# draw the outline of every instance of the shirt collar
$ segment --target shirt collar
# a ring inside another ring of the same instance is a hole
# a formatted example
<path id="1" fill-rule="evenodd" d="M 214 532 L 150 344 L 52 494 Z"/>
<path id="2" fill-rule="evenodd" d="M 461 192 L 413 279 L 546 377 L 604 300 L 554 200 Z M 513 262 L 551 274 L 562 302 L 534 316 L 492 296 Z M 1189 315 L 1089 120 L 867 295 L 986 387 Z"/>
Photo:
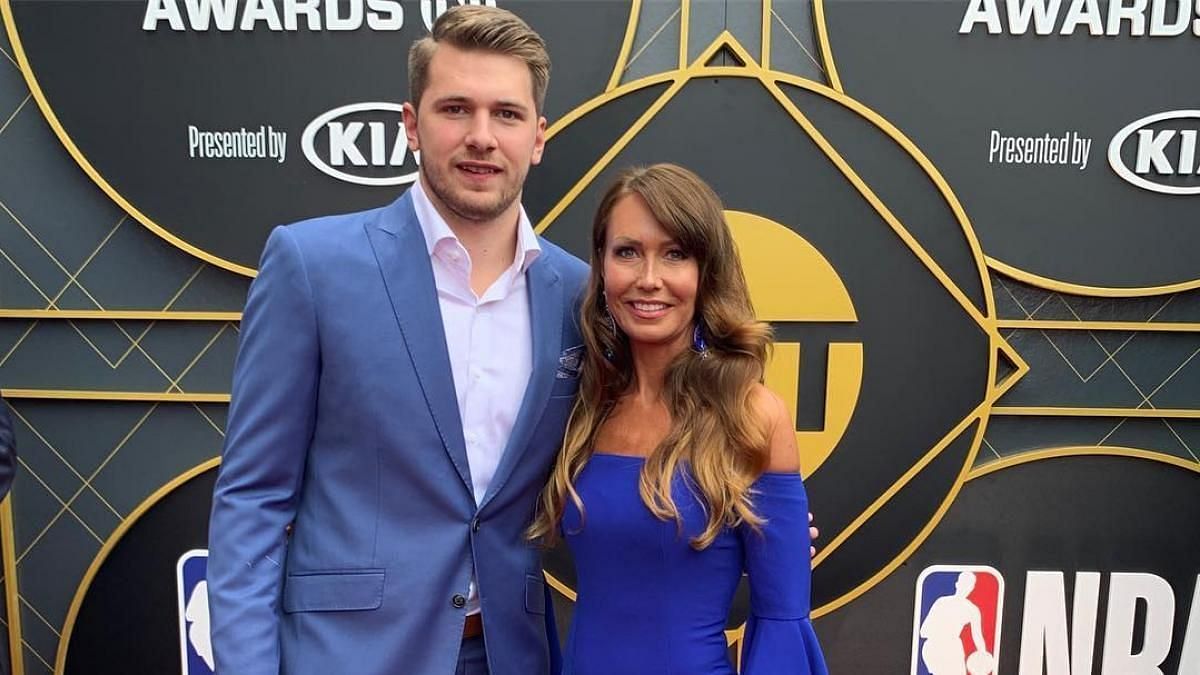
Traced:
<path id="1" fill-rule="evenodd" d="M 419 178 L 410 189 L 413 199 L 414 210 L 426 244 L 428 254 L 432 257 L 440 246 L 447 246 L 443 242 L 455 244 L 462 248 L 461 243 L 448 224 L 437 211 L 426 193 Z M 520 205 L 517 232 L 517 242 L 514 265 L 523 274 L 541 253 L 540 244 L 524 208 Z"/>

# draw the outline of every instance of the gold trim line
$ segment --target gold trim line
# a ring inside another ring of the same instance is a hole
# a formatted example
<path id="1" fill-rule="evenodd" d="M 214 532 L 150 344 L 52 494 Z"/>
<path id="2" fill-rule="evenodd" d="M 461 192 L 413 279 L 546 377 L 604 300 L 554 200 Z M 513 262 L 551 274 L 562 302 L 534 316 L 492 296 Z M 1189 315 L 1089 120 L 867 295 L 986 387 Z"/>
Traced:
<path id="1" fill-rule="evenodd" d="M 203 321 L 228 321 L 241 322 L 242 312 L 169 311 L 137 310 L 68 310 L 34 309 L 0 309 L 0 319 L 32 319 L 93 320 L 145 320 L 149 321 L 168 320 Z"/>
<path id="2" fill-rule="evenodd" d="M 1200 332 L 1200 323 L 1151 322 L 1099 321 L 1045 320 L 1033 320 L 1007 319 L 997 321 L 997 328 L 1004 328 L 1042 330 L 1086 330 L 1109 331 L 1179 332 Z"/>
<path id="3" fill-rule="evenodd" d="M 619 86 L 621 77 L 628 66 L 628 61 L 636 34 L 637 25 L 639 20 L 642 0 L 632 0 L 629 17 L 620 51 L 612 73 L 604 92 L 610 91 Z"/>
<path id="4" fill-rule="evenodd" d="M 762 14 L 760 44 L 760 66 L 765 70 L 770 70 L 771 44 L 771 27 L 773 10 L 772 7 L 772 0 L 761 0 L 762 4 L 761 12 Z"/>
<path id="5" fill-rule="evenodd" d="M 230 393 L 183 393 L 82 390 L 11 389 L 7 388 L 0 391 L 5 399 L 40 399 L 156 402 L 226 403 L 230 402 Z"/>
<path id="6" fill-rule="evenodd" d="M 992 269 L 1016 280 L 1042 289 L 1075 295 L 1101 297 L 1116 297 L 1120 298 L 1143 297 L 1170 294 L 1200 288 L 1200 279 L 1150 287 L 1123 287 L 1119 288 L 1091 286 L 1056 280 L 1023 270 L 988 256 L 987 264 Z"/>
<path id="7" fill-rule="evenodd" d="M 845 93 L 833 57 L 825 19 L 824 0 L 813 0 L 812 10 L 814 26 L 816 30 L 822 60 L 830 87 L 840 93 Z"/>
<path id="8" fill-rule="evenodd" d="M 0 546 L 2 546 L 3 570 L 5 581 L 5 604 L 8 621 L 8 642 L 12 675 L 24 675 L 24 658 L 18 576 L 16 562 L 15 535 L 11 496 L 7 496 L 0 505 Z"/>
<path id="9" fill-rule="evenodd" d="M 990 411 L 995 415 L 1067 417 L 1121 417 L 1144 418 L 1200 418 L 1200 409 L 1115 408 L 1093 407 L 1077 407 L 997 406 Z"/>
<path id="10" fill-rule="evenodd" d="M 1039 450 L 1008 457 L 976 467 L 968 474 L 967 481 L 972 480 L 1009 468 L 1040 460 L 1084 456 L 1095 456 L 1122 457 L 1153 461 L 1200 473 L 1200 463 L 1189 461 L 1182 458 L 1159 452 L 1119 446 L 1069 446 L 1065 447 Z"/>

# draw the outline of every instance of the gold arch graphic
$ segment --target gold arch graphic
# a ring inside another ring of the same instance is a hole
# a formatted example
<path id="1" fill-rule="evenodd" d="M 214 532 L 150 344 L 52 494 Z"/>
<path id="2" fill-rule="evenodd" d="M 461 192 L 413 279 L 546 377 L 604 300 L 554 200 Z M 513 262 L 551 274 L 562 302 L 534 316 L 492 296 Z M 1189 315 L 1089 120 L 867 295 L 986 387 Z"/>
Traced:
<path id="1" fill-rule="evenodd" d="M 698 78 L 733 77 L 757 79 L 952 297 L 989 337 L 988 387 L 981 402 L 863 512 L 818 552 L 813 565 L 819 565 L 897 494 L 958 436 L 978 422 L 966 462 L 944 500 L 912 542 L 871 578 L 830 603 L 813 611 L 816 618 L 856 599 L 900 566 L 931 533 L 959 492 L 980 447 L 992 405 L 1027 373 L 1030 367 L 999 333 L 992 290 L 983 253 L 963 208 L 944 177 L 914 143 L 879 114 L 835 88 L 790 74 L 770 70 L 760 65 L 728 31 L 724 31 L 688 66 L 628 82 L 579 106 L 552 125 L 546 134 L 549 140 L 576 121 L 620 96 L 656 85 L 666 84 L 666 89 L 567 192 L 534 227 L 542 234 L 690 80 Z M 979 272 L 987 309 L 977 308 L 834 147 L 784 93 L 779 84 L 787 84 L 821 95 L 863 117 L 890 137 L 919 164 L 949 206 L 961 228 Z M 712 66 L 706 65 L 723 49 L 739 60 L 741 66 Z M 995 382 L 999 354 L 1014 364 L 1014 370 L 1003 381 Z M 549 584 L 570 599 L 575 596 L 565 584 L 546 573 Z M 734 630 L 726 633 L 731 644 L 738 638 Z"/>
<path id="2" fill-rule="evenodd" d="M 1041 460 L 1077 457 L 1119 457 L 1157 462 L 1198 473 L 1200 473 L 1200 462 L 1191 461 L 1161 452 L 1120 446 L 1068 446 L 1057 448 L 1050 448 L 1027 452 L 1008 457 L 975 467 L 968 475 L 967 482 L 1010 468 Z"/>
<path id="3" fill-rule="evenodd" d="M 1120 298 L 1147 297 L 1181 292 L 1200 288 L 1200 279 L 1158 286 L 1135 288 L 1120 288 L 1089 286 L 1056 280 L 1026 271 L 988 256 L 987 261 L 990 268 L 1004 275 L 1033 286 L 1053 291 L 1077 295 Z"/>
<path id="4" fill-rule="evenodd" d="M 985 260 L 989 268 L 1004 275 L 1036 287 L 1058 292 L 1087 296 L 1104 297 L 1144 297 L 1168 294 L 1200 288 L 1200 279 L 1149 287 L 1105 287 L 1080 284 L 1053 279 L 1027 271 L 989 256 Z M 813 17 L 819 41 L 821 56 L 831 88 L 841 93 L 846 93 L 838 73 L 830 41 L 825 9 L 826 0 L 813 0 Z"/>
<path id="5" fill-rule="evenodd" d="M 86 571 L 74 595 L 65 620 L 55 660 L 54 675 L 64 675 L 67 652 L 72 632 L 84 599 L 96 575 L 107 558 L 126 533 L 146 512 L 178 487 L 192 479 L 218 466 L 221 462 L 219 457 L 206 461 L 184 472 L 163 485 L 144 500 L 126 517 L 104 543 Z M 13 675 L 21 675 L 15 670 Z"/>

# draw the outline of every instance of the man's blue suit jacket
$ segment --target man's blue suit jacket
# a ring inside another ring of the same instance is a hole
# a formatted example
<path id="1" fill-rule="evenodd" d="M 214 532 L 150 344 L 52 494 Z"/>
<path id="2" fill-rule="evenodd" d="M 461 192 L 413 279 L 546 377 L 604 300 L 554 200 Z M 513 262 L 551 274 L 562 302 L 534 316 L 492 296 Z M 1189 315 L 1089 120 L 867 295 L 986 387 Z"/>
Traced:
<path id="1" fill-rule="evenodd" d="M 550 671 L 549 603 L 537 551 L 523 536 L 560 443 L 577 387 L 577 305 L 587 266 L 548 241 L 541 241 L 542 253 L 527 270 L 533 337 L 533 371 L 512 434 L 486 496 L 476 508 L 431 263 L 409 194 L 389 206 L 366 212 L 315 219 L 276 229 L 269 238 L 244 311 L 224 453 L 215 492 L 210 527 L 208 571 L 213 646 L 219 675 L 453 675 L 466 613 L 454 596 L 465 596 L 475 564 L 492 675 L 541 675 Z M 496 344 L 495 349 L 521 349 L 527 346 Z"/>

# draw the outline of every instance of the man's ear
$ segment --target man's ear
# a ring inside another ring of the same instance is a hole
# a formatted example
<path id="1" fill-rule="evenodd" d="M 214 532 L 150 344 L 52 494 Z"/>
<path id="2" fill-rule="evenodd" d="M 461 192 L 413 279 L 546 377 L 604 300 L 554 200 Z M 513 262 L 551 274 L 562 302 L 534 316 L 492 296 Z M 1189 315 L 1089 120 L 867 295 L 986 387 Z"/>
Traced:
<path id="1" fill-rule="evenodd" d="M 417 111 L 412 102 L 405 102 L 402 107 L 402 114 L 408 148 L 415 152 L 420 150 L 417 129 Z"/>
<path id="2" fill-rule="evenodd" d="M 543 154 L 545 143 L 545 135 L 547 123 L 545 116 L 539 116 L 537 124 L 537 129 L 535 139 L 535 143 L 531 159 L 531 164 L 536 166 L 540 164 Z"/>

